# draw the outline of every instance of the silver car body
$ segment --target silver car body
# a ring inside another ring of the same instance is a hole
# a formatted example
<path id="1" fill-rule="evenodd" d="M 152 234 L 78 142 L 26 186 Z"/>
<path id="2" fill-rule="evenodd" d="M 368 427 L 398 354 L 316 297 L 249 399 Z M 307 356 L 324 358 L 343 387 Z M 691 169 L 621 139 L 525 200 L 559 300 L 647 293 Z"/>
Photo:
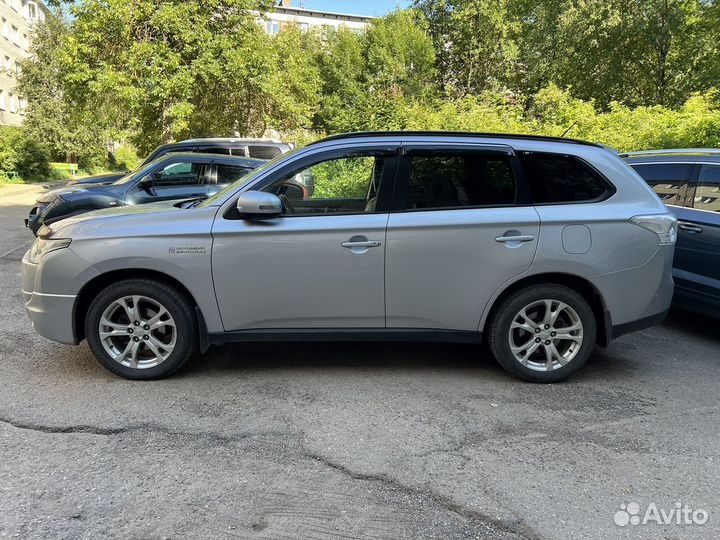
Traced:
<path id="1" fill-rule="evenodd" d="M 660 243 L 657 235 L 630 222 L 633 216 L 667 213 L 666 208 L 644 181 L 613 152 L 600 146 L 539 138 L 421 134 L 392 134 L 327 140 L 281 156 L 200 207 L 181 209 L 168 204 L 97 211 L 55 223 L 40 236 L 72 239 L 68 248 L 48 252 L 37 265 L 23 259 L 22 287 L 28 313 L 38 333 L 62 343 L 76 344 L 84 337 L 81 322 L 95 284 L 140 275 L 162 276 L 186 290 L 196 305 L 205 342 L 264 338 L 271 334 L 320 337 L 362 335 L 368 338 L 430 336 L 434 339 L 479 339 L 496 300 L 513 286 L 546 277 L 558 276 L 591 285 L 598 298 L 599 343 L 659 321 L 670 305 L 673 289 L 671 270 L 673 245 Z M 341 150 L 383 147 L 403 151 L 415 145 L 451 146 L 571 154 L 590 164 L 613 184 L 617 190 L 606 201 L 578 204 L 554 204 L 444 210 L 285 217 L 262 221 L 224 219 L 225 212 L 234 207 L 240 193 L 259 187 L 279 170 Z M 376 249 L 350 250 L 340 245 L 356 236 L 378 242 Z M 533 238 L 529 242 L 500 242 L 495 239 L 511 234 Z"/>

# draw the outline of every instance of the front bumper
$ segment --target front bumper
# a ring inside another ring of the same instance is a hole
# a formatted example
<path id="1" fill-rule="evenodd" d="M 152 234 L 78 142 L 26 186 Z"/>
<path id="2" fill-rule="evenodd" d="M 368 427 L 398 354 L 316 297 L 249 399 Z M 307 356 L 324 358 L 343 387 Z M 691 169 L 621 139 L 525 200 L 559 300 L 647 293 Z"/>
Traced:
<path id="1" fill-rule="evenodd" d="M 40 293 L 23 290 L 26 310 L 36 332 L 42 336 L 61 343 L 78 345 L 72 322 L 72 315 L 76 297 L 72 295 L 57 295 Z"/>
<path id="2" fill-rule="evenodd" d="M 37 237 L 37 232 L 42 225 L 43 221 L 41 217 L 41 212 L 47 207 L 45 206 L 40 205 L 33 207 L 30 211 L 29 216 L 24 220 L 26 228 L 29 228 Z"/>
<path id="3" fill-rule="evenodd" d="M 74 325 L 74 312 L 78 290 L 98 273 L 69 248 L 65 248 L 49 252 L 41 259 L 40 264 L 30 263 L 27 252 L 23 258 L 21 276 L 22 290 L 26 311 L 36 331 L 46 338 L 66 344 L 77 344 L 78 340 Z"/>

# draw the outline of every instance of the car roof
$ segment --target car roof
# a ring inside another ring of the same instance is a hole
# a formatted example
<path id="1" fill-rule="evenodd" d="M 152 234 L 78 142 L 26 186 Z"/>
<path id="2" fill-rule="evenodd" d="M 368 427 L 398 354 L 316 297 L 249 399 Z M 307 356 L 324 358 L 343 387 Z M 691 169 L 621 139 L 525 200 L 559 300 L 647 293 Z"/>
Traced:
<path id="1" fill-rule="evenodd" d="M 671 163 L 680 161 L 685 162 L 716 162 L 720 163 L 720 148 L 682 148 L 678 149 L 667 149 L 649 150 L 629 152 L 618 154 L 629 163 L 658 162 L 664 162 Z"/>
<path id="2" fill-rule="evenodd" d="M 169 152 L 159 157 L 154 161 L 161 161 L 177 157 L 198 158 L 230 161 L 252 165 L 259 165 L 264 163 L 268 160 L 263 159 L 238 156 L 234 156 L 212 153 L 184 152 Z"/>
<path id="3" fill-rule="evenodd" d="M 224 138 L 217 137 L 213 138 L 199 138 L 183 140 L 173 144 L 194 144 L 213 143 L 236 144 L 257 144 L 280 145 L 288 145 L 290 144 L 276 139 L 250 138 Z"/>
<path id="4" fill-rule="evenodd" d="M 500 140 L 526 140 L 533 141 L 554 142 L 589 146 L 601 148 L 607 148 L 602 145 L 596 143 L 575 139 L 567 138 L 525 134 L 515 134 L 472 132 L 434 131 L 379 131 L 377 132 L 355 132 L 339 134 L 327 137 L 311 143 L 307 146 L 333 141 L 365 139 L 370 139 L 390 137 L 416 138 L 422 140 L 444 138 L 466 138 Z"/>

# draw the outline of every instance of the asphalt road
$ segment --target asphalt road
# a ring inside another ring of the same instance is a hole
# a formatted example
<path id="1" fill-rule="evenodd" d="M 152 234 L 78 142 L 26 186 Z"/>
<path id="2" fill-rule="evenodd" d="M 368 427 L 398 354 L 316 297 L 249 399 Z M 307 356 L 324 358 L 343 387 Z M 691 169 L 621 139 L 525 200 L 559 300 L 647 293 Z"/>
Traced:
<path id="1" fill-rule="evenodd" d="M 717 323 L 678 311 L 664 325 L 618 339 L 606 350 L 598 349 L 584 370 L 565 383 L 542 386 L 517 382 L 500 369 L 482 347 L 439 344 L 246 344 L 217 347 L 165 382 L 130 382 L 108 374 L 95 363 L 85 343 L 77 347 L 58 345 L 36 335 L 25 315 L 20 290 L 20 258 L 33 239 L 20 222 L 36 193 L 27 188 L 0 188 L 0 537 L 41 538 L 345 538 L 469 538 L 510 539 L 715 538 L 720 536 L 720 404 L 720 334 Z M 651 502 L 667 514 L 677 503 L 708 512 L 706 524 L 649 523 L 619 527 L 613 519 L 621 504 L 638 503 L 642 518 Z"/>

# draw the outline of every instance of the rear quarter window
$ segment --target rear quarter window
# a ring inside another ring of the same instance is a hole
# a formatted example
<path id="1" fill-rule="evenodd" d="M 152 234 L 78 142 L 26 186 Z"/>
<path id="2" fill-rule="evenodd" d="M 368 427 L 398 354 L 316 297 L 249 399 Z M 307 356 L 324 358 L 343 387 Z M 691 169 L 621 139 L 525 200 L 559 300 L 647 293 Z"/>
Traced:
<path id="1" fill-rule="evenodd" d="M 563 203 L 590 202 L 602 200 L 613 194 L 615 189 L 609 182 L 590 166 L 580 159 L 574 156 L 562 154 L 535 152 L 519 152 L 518 156 L 523 167 L 531 195 L 534 203 Z"/>
<path id="2" fill-rule="evenodd" d="M 277 156 L 281 154 L 281 150 L 277 147 L 273 146 L 252 146 L 252 145 L 248 147 L 249 157 L 253 158 L 264 159 L 272 159 Z"/>

